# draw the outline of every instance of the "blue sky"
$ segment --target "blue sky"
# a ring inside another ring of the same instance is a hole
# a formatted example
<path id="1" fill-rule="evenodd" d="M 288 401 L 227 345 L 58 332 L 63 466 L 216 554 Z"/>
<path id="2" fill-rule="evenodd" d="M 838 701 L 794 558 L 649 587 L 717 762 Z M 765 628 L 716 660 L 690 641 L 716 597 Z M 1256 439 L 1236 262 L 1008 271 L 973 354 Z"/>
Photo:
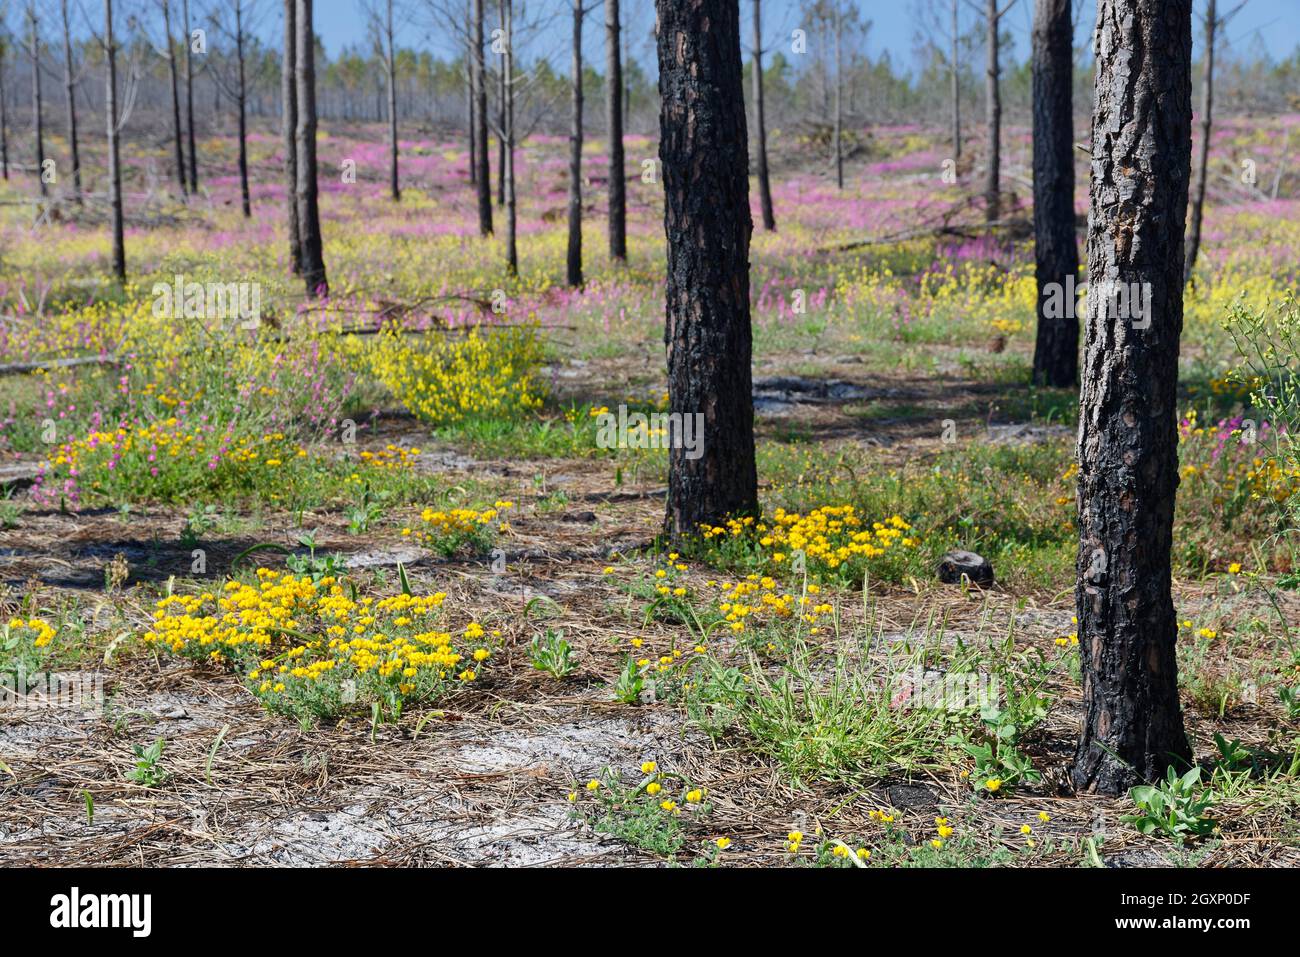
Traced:
<path id="1" fill-rule="evenodd" d="M 1258 43 L 1276 59 L 1289 55 L 1300 42 L 1300 0 L 1249 0 L 1227 28 L 1229 48 L 1243 55 L 1251 54 Z M 856 0 L 863 18 L 873 21 L 866 48 L 873 56 L 888 48 L 895 61 L 912 65 L 918 27 L 929 0 Z M 316 0 L 316 28 L 331 55 L 350 43 L 364 42 L 366 30 L 361 0 Z M 425 0 L 398 0 L 408 11 L 400 29 L 404 43 L 446 52 L 451 45 L 446 31 L 435 27 Z M 624 16 L 632 25 L 633 55 L 647 65 L 653 51 L 649 37 L 654 19 L 652 0 L 623 0 Z M 773 43 L 799 24 L 799 0 L 764 0 L 764 17 L 768 43 Z M 1007 29 L 1012 33 L 1020 57 L 1027 55 L 1033 0 L 1019 0 L 1007 16 Z M 567 55 L 569 25 L 563 16 L 539 32 L 530 47 Z M 597 10 L 587 23 L 586 56 L 599 59 L 603 39 L 603 12 Z M 515 0 L 517 10 L 552 12 L 569 7 L 566 0 Z M 1081 41 L 1088 31 L 1095 16 L 1095 0 L 1078 0 Z M 961 0 L 961 16 L 964 27 L 978 19 L 971 5 L 982 6 L 982 1 Z M 275 0 L 260 0 L 274 12 L 262 17 L 271 34 L 280 15 Z M 743 34 L 747 45 L 750 0 L 741 0 Z M 1220 11 L 1233 8 L 1238 0 L 1219 0 Z M 1205 0 L 1194 0 L 1198 16 Z M 450 0 L 459 6 L 463 0 Z"/>

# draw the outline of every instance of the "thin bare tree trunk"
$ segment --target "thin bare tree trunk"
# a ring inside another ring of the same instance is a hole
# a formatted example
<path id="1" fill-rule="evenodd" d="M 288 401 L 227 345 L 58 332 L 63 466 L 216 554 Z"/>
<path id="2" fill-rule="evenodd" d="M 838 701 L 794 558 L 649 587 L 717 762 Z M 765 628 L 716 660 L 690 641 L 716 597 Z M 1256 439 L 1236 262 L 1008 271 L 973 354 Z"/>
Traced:
<path id="1" fill-rule="evenodd" d="M 192 42 L 189 12 L 189 0 L 182 0 L 183 16 L 185 63 L 184 79 L 186 95 L 186 117 L 189 172 L 189 193 L 197 193 L 197 167 L 196 138 L 194 122 L 192 54 Z"/>
<path id="2" fill-rule="evenodd" d="M 499 55 L 498 98 L 498 166 L 497 205 L 504 208 L 506 200 L 506 145 L 504 132 L 506 125 L 506 91 L 505 52 L 504 47 Z M 503 39 L 506 35 L 505 22 L 505 0 L 498 0 L 499 26 Z"/>
<path id="3" fill-rule="evenodd" d="M 608 225 L 609 255 L 614 261 L 625 261 L 627 257 L 626 232 L 626 189 L 622 107 L 623 83 L 620 43 L 620 15 L 619 0 L 605 0 L 607 73 L 606 78 L 606 108 L 609 143 L 609 202 Z"/>
<path id="4" fill-rule="evenodd" d="M 757 142 L 757 170 L 762 220 L 765 231 L 774 231 L 776 227 L 771 192 L 767 153 L 764 96 L 764 82 L 762 60 L 761 0 L 753 0 L 753 43 L 752 82 Z"/>
<path id="5" fill-rule="evenodd" d="M 572 0 L 572 34 L 571 79 L 572 114 L 570 140 L 568 212 L 568 239 L 566 265 L 566 280 L 568 285 L 579 288 L 583 283 L 582 254 L 582 181 L 583 114 L 582 37 L 583 15 L 582 0 Z"/>
<path id="6" fill-rule="evenodd" d="M 954 159 L 960 159 L 962 147 L 960 96 L 959 60 L 958 0 L 952 0 L 951 15 L 951 82 L 952 114 L 952 138 Z"/>
<path id="7" fill-rule="evenodd" d="M 515 175 L 515 130 L 514 99 L 513 0 L 502 0 L 505 33 L 504 68 L 505 164 L 505 179 L 507 226 L 506 245 L 508 274 L 515 277 L 518 273 L 517 228 L 517 199 Z"/>
<path id="8" fill-rule="evenodd" d="M 834 61 L 835 77 L 834 100 L 833 149 L 837 189 L 843 189 L 842 111 L 841 50 L 842 16 L 838 0 L 836 0 L 834 12 Z"/>
<path id="9" fill-rule="evenodd" d="M 295 19 L 296 33 L 296 87 L 298 112 L 296 134 L 297 172 L 297 208 L 302 260 L 302 273 L 308 298 L 328 297 L 328 284 L 323 256 L 318 203 L 316 143 L 317 124 L 315 98 L 313 0 L 297 0 Z"/>
<path id="10" fill-rule="evenodd" d="M 390 196 L 395 203 L 401 199 L 398 166 L 398 134 L 396 84 L 396 72 L 392 0 L 387 0 L 386 21 L 387 54 L 385 60 L 387 87 L 387 104 L 389 124 L 390 166 Z"/>
<path id="11" fill-rule="evenodd" d="M 164 24 L 164 39 L 170 83 L 173 125 L 174 159 L 177 179 L 182 198 L 187 197 L 186 169 L 182 143 L 183 139 L 183 132 L 181 124 L 174 39 L 170 31 L 170 7 L 169 0 L 162 0 L 161 4 Z"/>
<path id="12" fill-rule="evenodd" d="M 297 167 L 296 144 L 297 112 L 296 73 L 296 0 L 284 0 L 284 19 L 285 23 L 284 48 L 281 65 L 282 122 L 285 156 L 286 200 L 291 273 L 299 275 L 302 269 L 302 256 L 299 235 L 297 204 Z"/>
<path id="13" fill-rule="evenodd" d="M 488 145 L 487 95 L 484 48 L 484 0 L 473 0 L 474 19 L 473 30 L 473 76 L 475 103 L 476 173 L 475 177 L 480 235 L 487 236 L 493 234 L 493 224 Z"/>
<path id="14" fill-rule="evenodd" d="M 74 202 L 79 206 L 82 202 L 82 186 L 76 112 L 74 67 L 70 31 L 70 24 L 67 0 L 61 0 L 61 8 L 65 61 L 65 89 L 68 120 L 68 133 L 72 171 Z"/>
<path id="15" fill-rule="evenodd" d="M 1202 234 L 1202 223 L 1207 183 L 1208 157 L 1212 127 L 1213 91 L 1217 19 L 1216 0 L 1207 0 L 1208 4 L 1204 22 L 1205 46 L 1205 74 L 1203 79 L 1202 100 L 1199 119 L 1200 139 L 1197 152 L 1195 185 L 1191 200 L 1190 228 L 1187 239 L 1184 283 L 1192 282 Z"/>
<path id="16" fill-rule="evenodd" d="M 999 79 L 998 29 L 1000 17 L 997 7 L 997 0 L 987 0 L 987 15 L 986 119 L 988 148 L 985 193 L 985 215 L 987 221 L 994 222 L 1000 218 L 1000 135 L 1001 105 Z"/>
<path id="17" fill-rule="evenodd" d="M 1178 484 L 1177 385 L 1179 345 L 1183 315 L 1184 229 L 1187 211 L 1191 137 L 1191 0 L 1099 0 L 1094 45 L 1096 53 L 1088 246 L 1089 290 L 1078 446 L 1078 530 L 1076 610 L 1085 715 L 1072 773 L 1076 788 L 1118 796 L 1137 783 L 1162 777 L 1168 767 L 1186 765 L 1192 758 L 1179 703 L 1176 649 L 1177 623 L 1171 592 L 1171 553 L 1175 495 Z"/>
<path id="18" fill-rule="evenodd" d="M 111 248 L 112 270 L 119 283 L 124 283 L 126 279 L 123 214 L 117 121 L 116 86 L 116 47 L 114 42 L 112 0 L 104 0 L 105 24 L 106 86 L 106 121 L 109 191 L 112 239 Z"/>
<path id="19" fill-rule="evenodd" d="M 238 167 L 240 179 L 242 212 L 245 218 L 251 218 L 251 202 L 248 175 L 246 107 L 246 74 L 244 48 L 244 37 L 242 29 L 242 0 L 235 0 L 234 8 L 236 28 L 236 44 L 238 75 L 237 107 L 238 111 Z"/>
<path id="20" fill-rule="evenodd" d="M 672 538 L 697 534 L 702 523 L 719 524 L 729 517 L 758 511 L 753 423 L 749 281 L 749 247 L 752 230 L 747 167 L 748 153 L 737 0 L 657 0 L 659 82 L 661 101 L 659 149 L 663 172 L 667 248 L 666 341 L 671 415 L 682 417 L 676 441 L 670 441 L 665 531 Z M 686 423 L 699 424 L 689 442 Z"/>
<path id="21" fill-rule="evenodd" d="M 4 56 L 6 44 L 0 42 L 0 170 L 5 181 L 9 181 L 9 163 L 7 125 L 7 94 L 4 82 L 5 63 Z"/>
<path id="22" fill-rule="evenodd" d="M 32 74 L 33 102 L 33 119 L 36 154 L 36 172 L 38 179 L 40 194 L 44 196 L 48 195 L 48 188 L 45 178 L 45 155 L 44 151 L 42 91 L 40 77 L 38 20 L 34 4 L 29 4 L 27 11 L 30 32 L 29 45 Z"/>

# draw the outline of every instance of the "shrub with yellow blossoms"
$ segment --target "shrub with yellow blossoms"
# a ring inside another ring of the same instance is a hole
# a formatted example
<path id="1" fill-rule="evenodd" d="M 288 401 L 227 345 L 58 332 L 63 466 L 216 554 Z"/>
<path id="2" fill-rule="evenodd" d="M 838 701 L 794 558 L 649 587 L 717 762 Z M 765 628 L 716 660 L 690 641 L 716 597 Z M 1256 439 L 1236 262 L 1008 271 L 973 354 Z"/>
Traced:
<path id="1" fill-rule="evenodd" d="M 303 718 L 332 718 L 353 707 L 369 708 L 377 703 L 385 715 L 398 716 L 406 703 L 431 699 L 454 687 L 476 681 L 492 653 L 485 628 L 474 620 L 455 630 L 443 625 L 444 592 L 419 596 L 406 593 L 380 598 L 360 595 L 352 583 L 327 576 L 313 583 L 311 577 L 259 568 L 254 584 L 231 580 L 217 590 L 188 595 L 170 594 L 156 603 L 152 629 L 144 634 L 144 642 L 185 656 L 231 667 L 241 674 L 250 690 L 271 710 Z"/>
<path id="2" fill-rule="evenodd" d="M 403 528 L 402 535 L 410 537 L 446 556 L 450 556 L 467 546 L 473 551 L 482 552 L 492 544 L 497 534 L 508 531 L 509 527 L 502 514 L 514 506 L 511 501 L 497 500 L 491 508 L 479 509 L 456 508 L 441 510 L 427 508 L 421 513 L 419 526 Z"/>

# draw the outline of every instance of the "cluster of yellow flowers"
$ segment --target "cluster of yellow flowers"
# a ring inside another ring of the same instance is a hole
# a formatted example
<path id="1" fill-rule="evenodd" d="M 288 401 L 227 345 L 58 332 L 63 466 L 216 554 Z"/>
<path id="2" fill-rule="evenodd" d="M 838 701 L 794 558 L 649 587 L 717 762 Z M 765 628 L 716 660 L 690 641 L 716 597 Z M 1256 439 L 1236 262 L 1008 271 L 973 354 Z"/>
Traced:
<path id="1" fill-rule="evenodd" d="M 403 527 L 401 534 L 445 551 L 453 550 L 465 541 L 482 545 L 493 532 L 507 532 L 510 526 L 503 519 L 502 513 L 514 507 L 511 501 L 497 500 L 491 508 L 479 509 L 459 508 L 440 510 L 425 507 L 420 516 L 421 526 L 417 528 Z"/>
<path id="2" fill-rule="evenodd" d="M 757 537 L 757 543 L 776 565 L 791 563 L 795 555 L 802 555 L 807 562 L 819 564 L 832 571 L 856 559 L 871 559 L 899 549 L 913 548 L 920 543 L 911 535 L 912 527 L 898 515 L 868 525 L 852 504 L 815 508 L 805 515 L 780 508 L 775 510 L 770 524 L 748 517 L 729 519 L 724 526 L 704 526 L 701 533 L 704 539 Z"/>
<path id="3" fill-rule="evenodd" d="M 458 340 L 449 334 L 429 344 L 412 343 L 409 338 L 396 333 L 382 337 L 371 358 L 372 373 L 411 411 L 430 423 L 449 424 L 476 417 L 507 417 L 541 407 L 545 382 L 536 374 L 542 358 L 542 346 L 534 329 L 506 328 L 480 335 L 477 328 Z"/>
<path id="4" fill-rule="evenodd" d="M 16 617 L 9 620 L 5 627 L 3 636 L 6 642 L 12 640 L 16 642 L 21 636 L 14 634 L 24 629 L 31 633 L 31 642 L 34 648 L 43 648 L 49 645 L 57 633 L 56 629 L 43 620 L 38 618 L 23 619 Z"/>
<path id="5" fill-rule="evenodd" d="M 392 444 L 388 444 L 383 448 L 374 452 L 367 450 L 361 451 L 357 457 L 364 463 L 377 468 L 398 470 L 412 467 L 416 458 L 420 456 L 422 450 L 418 447 L 412 447 L 408 449 Z"/>
<path id="6" fill-rule="evenodd" d="M 834 616 L 834 605 L 816 600 L 821 590 L 817 584 L 811 582 L 807 587 L 807 594 L 796 597 L 788 591 L 779 590 L 777 581 L 771 577 L 751 574 L 744 579 L 733 583 L 709 580 L 706 584 L 719 590 L 719 610 L 724 613 L 730 628 L 736 632 L 744 631 L 748 620 L 760 625 L 783 619 L 792 619 L 797 615 L 803 622 L 812 626 L 809 631 L 812 635 L 820 632 L 819 621 L 825 616 Z"/>
<path id="7" fill-rule="evenodd" d="M 483 626 L 472 620 L 456 639 L 436 621 L 447 595 L 442 592 L 421 596 L 404 593 L 379 599 L 359 596 L 342 581 L 329 576 L 319 579 L 259 568 L 255 585 L 230 580 L 220 591 L 190 595 L 170 594 L 156 603 L 152 630 L 143 634 L 144 641 L 176 652 L 249 669 L 244 673 L 251 687 L 262 697 L 309 692 L 309 686 L 326 681 L 353 681 L 369 696 L 395 701 L 414 695 L 424 696 L 446 681 L 473 682 L 478 676 L 475 668 L 491 656 Z"/>

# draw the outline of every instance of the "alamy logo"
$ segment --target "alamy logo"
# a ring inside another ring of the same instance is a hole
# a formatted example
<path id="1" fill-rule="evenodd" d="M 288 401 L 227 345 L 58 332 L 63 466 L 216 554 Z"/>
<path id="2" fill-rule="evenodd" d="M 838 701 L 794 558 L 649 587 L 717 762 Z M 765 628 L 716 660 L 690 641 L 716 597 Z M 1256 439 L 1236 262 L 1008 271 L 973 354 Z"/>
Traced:
<path id="1" fill-rule="evenodd" d="M 184 275 L 177 274 L 172 284 L 158 282 L 152 288 L 154 317 L 162 319 L 205 319 L 231 321 L 238 320 L 242 328 L 254 328 L 260 323 L 261 307 L 261 284 L 257 282 L 202 283 L 185 281 Z"/>
<path id="2" fill-rule="evenodd" d="M 51 899 L 50 927 L 62 929 L 93 928 L 130 928 L 136 938 L 148 937 L 151 932 L 151 894 L 83 894 L 74 886 L 69 894 L 56 894 Z"/>
<path id="3" fill-rule="evenodd" d="M 1087 281 L 1078 284 L 1074 275 L 1067 275 L 1063 283 L 1047 283 L 1043 285 L 1044 315 L 1047 319 L 1073 318 L 1088 314 L 1087 301 L 1094 299 L 1099 302 L 1099 317 L 1133 321 L 1134 328 L 1144 329 L 1149 327 L 1153 309 L 1153 291 L 1150 283 L 1129 283 L 1107 280 L 1090 287 Z"/>
<path id="4" fill-rule="evenodd" d="M 597 416 L 597 447 L 604 449 L 622 448 L 641 449 L 656 449 L 677 448 L 685 450 L 685 459 L 695 461 L 703 455 L 704 413 L 628 412 L 626 405 L 619 405 L 617 414 L 602 410 Z"/>

